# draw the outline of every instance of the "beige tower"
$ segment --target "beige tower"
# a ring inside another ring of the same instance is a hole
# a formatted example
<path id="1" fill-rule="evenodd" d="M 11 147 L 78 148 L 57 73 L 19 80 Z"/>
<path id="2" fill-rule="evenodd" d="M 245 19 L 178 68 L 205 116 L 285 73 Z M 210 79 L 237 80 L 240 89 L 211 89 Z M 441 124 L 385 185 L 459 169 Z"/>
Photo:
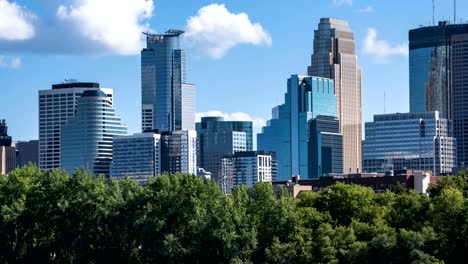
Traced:
<path id="1" fill-rule="evenodd" d="M 335 91 L 337 98 L 337 110 L 339 115 L 340 127 L 340 131 L 343 136 L 343 167 L 344 173 L 348 173 L 361 172 L 362 154 L 362 148 L 361 144 L 362 138 L 361 76 L 361 71 L 358 66 L 357 57 L 355 53 L 355 46 L 354 35 L 349 26 L 347 21 L 331 18 L 321 18 L 318 28 L 314 33 L 314 47 L 311 59 L 311 64 L 308 68 L 308 75 L 334 79 L 335 83 Z"/>

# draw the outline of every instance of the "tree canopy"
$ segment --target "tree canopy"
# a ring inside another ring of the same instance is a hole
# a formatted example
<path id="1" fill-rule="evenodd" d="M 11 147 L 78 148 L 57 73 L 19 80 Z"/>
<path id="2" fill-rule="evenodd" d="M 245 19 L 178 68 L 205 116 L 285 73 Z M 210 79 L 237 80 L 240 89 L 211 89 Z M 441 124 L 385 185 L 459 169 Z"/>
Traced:
<path id="1" fill-rule="evenodd" d="M 413 191 L 396 190 L 378 194 L 366 187 L 338 183 L 317 193 L 305 192 L 297 198 L 290 197 L 286 192 L 275 194 L 270 183 L 258 183 L 251 191 L 242 186 L 229 195 L 224 195 L 214 182 L 183 174 L 165 174 L 155 178 L 142 186 L 128 179 L 119 181 L 101 176 L 95 176 L 84 170 L 78 170 L 72 176 L 61 170 L 42 172 L 35 166 L 26 166 L 0 178 L 0 263 L 297 263 L 459 263 L 468 259 L 468 177 L 463 173 L 441 179 L 430 191 L 430 196 L 417 194 Z"/>

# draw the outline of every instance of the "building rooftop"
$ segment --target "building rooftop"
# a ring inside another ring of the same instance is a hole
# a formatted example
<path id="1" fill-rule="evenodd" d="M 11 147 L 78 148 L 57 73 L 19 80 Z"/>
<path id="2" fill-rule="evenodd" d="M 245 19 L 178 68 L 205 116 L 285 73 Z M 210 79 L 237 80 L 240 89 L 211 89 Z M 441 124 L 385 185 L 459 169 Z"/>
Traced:
<path id="1" fill-rule="evenodd" d="M 54 84 L 52 85 L 52 89 L 56 89 L 75 88 L 100 88 L 100 84 L 95 82 L 83 82 L 71 81 L 67 81 L 59 84 Z"/>

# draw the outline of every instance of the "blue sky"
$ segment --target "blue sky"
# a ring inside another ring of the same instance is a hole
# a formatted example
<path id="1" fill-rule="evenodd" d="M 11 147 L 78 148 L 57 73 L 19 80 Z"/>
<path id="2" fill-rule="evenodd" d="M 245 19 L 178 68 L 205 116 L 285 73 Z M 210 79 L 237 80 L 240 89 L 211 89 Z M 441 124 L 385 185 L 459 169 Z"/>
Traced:
<path id="1" fill-rule="evenodd" d="M 430 0 L 400 0 L 388 1 L 366 0 L 229 0 L 225 1 L 183 0 L 0 0 L 0 118 L 7 119 L 14 140 L 36 139 L 38 135 L 38 90 L 50 88 L 51 84 L 60 82 L 67 78 L 100 82 L 102 87 L 114 88 L 115 108 L 132 134 L 140 131 L 140 65 L 141 31 L 163 32 L 171 28 L 188 30 L 182 46 L 187 50 L 188 81 L 197 85 L 197 113 L 217 111 L 232 119 L 252 118 L 257 128 L 270 117 L 271 108 L 283 101 L 287 78 L 292 74 L 305 74 L 310 61 L 314 32 L 321 17 L 334 17 L 348 20 L 355 34 L 357 51 L 362 72 L 363 121 L 372 121 L 372 114 L 384 113 L 384 91 L 386 113 L 408 111 L 408 72 L 407 41 L 408 29 L 432 23 L 432 5 Z M 436 0 L 435 21 L 453 19 L 453 1 Z M 468 1 L 459 1 L 457 18 L 467 19 Z"/>

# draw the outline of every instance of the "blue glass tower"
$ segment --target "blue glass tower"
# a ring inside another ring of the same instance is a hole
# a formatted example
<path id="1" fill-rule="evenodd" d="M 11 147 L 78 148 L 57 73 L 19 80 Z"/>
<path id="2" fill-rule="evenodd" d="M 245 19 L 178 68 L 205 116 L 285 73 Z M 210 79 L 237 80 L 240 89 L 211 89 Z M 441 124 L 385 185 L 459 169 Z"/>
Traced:
<path id="1" fill-rule="evenodd" d="M 163 131 L 169 131 L 195 129 L 195 85 L 186 83 L 185 56 L 185 51 L 180 48 L 180 36 L 185 32 L 178 30 L 170 30 L 163 34 L 147 34 L 147 47 L 141 51 L 141 71 L 142 93 L 142 131 L 157 129 Z"/>
<path id="2" fill-rule="evenodd" d="M 310 122 L 319 115 L 330 116 L 337 118 L 337 100 L 335 94 L 334 81 L 327 78 L 292 75 L 288 82 L 288 88 L 285 97 L 285 103 L 273 109 L 272 119 L 268 121 L 267 126 L 262 129 L 262 133 L 258 134 L 257 139 L 258 149 L 262 150 L 275 152 L 278 163 L 278 180 L 288 180 L 291 175 L 299 175 L 304 178 L 308 178 L 312 177 L 310 174 L 312 163 L 309 156 Z"/>
<path id="3" fill-rule="evenodd" d="M 72 174 L 76 169 L 83 167 L 97 175 L 103 174 L 109 176 L 113 153 L 112 149 L 113 135 L 125 135 L 127 132 L 127 127 L 121 124 L 121 118 L 115 115 L 115 111 L 112 106 L 111 98 L 101 91 L 97 90 L 86 90 L 82 95 L 77 104 L 75 116 L 68 119 L 67 123 L 62 126 L 61 133 L 61 168 Z"/>

